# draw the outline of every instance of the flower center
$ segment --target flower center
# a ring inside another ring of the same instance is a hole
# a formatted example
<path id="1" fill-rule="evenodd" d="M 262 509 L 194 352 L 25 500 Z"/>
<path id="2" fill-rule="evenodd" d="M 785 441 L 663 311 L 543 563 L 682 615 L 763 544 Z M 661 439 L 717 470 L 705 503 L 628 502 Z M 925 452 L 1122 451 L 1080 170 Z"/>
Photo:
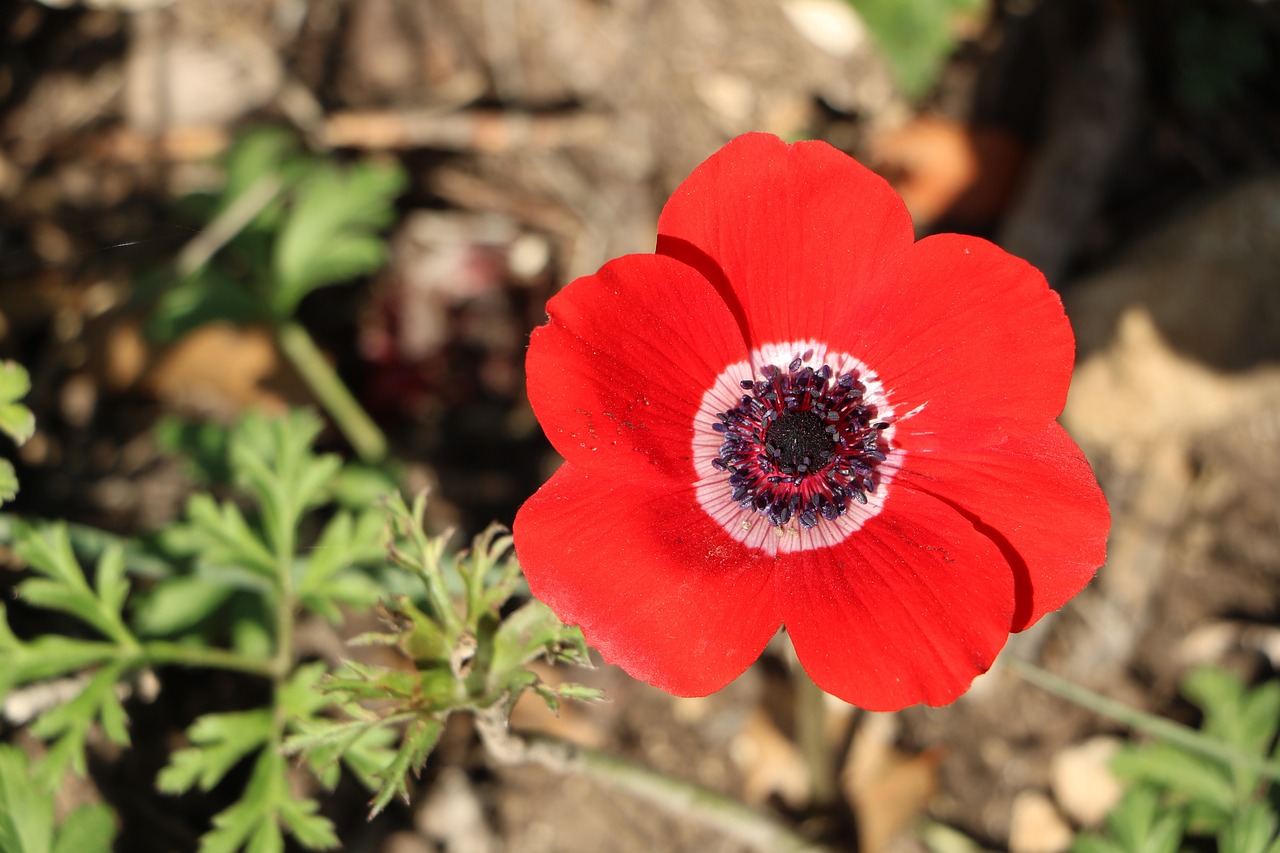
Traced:
<path id="1" fill-rule="evenodd" d="M 823 467 L 834 455 L 837 445 L 825 428 L 827 423 L 821 416 L 811 411 L 785 411 L 766 428 L 764 446 L 767 454 L 774 462 L 779 471 L 787 474 L 804 473 L 813 468 Z"/>
<path id="2" fill-rule="evenodd" d="M 867 401 L 867 389 L 854 369 L 837 376 L 827 363 L 816 370 L 803 364 L 812 357 L 809 352 L 792 360 L 785 370 L 771 363 L 760 368 L 760 378 L 738 382 L 745 393 L 734 406 L 716 414 L 717 421 L 710 426 L 724 438 L 712 467 L 727 473 L 731 500 L 742 509 L 762 514 L 774 527 L 786 527 L 793 517 L 806 530 L 816 527 L 822 520 L 833 521 L 848 513 L 850 500 L 864 505 L 877 487 L 877 466 L 886 459 L 890 443 L 883 433 L 890 424 L 877 418 L 876 406 Z"/>

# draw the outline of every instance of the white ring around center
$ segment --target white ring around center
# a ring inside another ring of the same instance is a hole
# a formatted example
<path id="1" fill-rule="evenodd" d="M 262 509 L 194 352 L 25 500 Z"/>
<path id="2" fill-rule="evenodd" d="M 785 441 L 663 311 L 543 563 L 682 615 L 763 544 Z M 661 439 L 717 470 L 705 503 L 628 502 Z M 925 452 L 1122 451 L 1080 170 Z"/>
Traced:
<path id="1" fill-rule="evenodd" d="M 695 484 L 696 496 L 701 508 L 738 542 L 771 555 L 832 547 L 848 538 L 882 510 L 893 476 L 900 470 L 905 453 L 894 444 L 895 419 L 884 388 L 875 373 L 858 359 L 845 353 L 829 351 L 825 344 L 813 340 L 765 344 L 750 354 L 750 359 L 727 366 L 704 395 L 694 419 L 692 447 L 697 480 Z M 758 379 L 762 367 L 773 364 L 785 371 L 796 358 L 815 370 L 829 364 L 834 378 L 853 371 L 865 388 L 864 401 L 875 407 L 877 420 L 886 421 L 891 425 L 881 433 L 891 448 L 886 460 L 877 465 L 876 490 L 868 494 L 866 505 L 850 500 L 847 512 L 832 521 L 821 517 L 815 527 L 805 530 L 794 516 L 785 526 L 773 527 L 764 514 L 737 506 L 727 481 L 730 473 L 716 469 L 711 462 L 718 457 L 725 436 L 712 428 L 718 416 L 736 406 L 744 393 L 740 381 Z"/>

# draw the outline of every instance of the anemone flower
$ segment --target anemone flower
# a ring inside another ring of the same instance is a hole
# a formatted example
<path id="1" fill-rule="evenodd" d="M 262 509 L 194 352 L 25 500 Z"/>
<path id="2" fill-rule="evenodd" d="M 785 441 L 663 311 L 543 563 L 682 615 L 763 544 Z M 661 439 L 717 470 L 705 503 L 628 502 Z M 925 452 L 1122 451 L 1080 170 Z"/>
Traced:
<path id="1" fill-rule="evenodd" d="M 743 673 L 783 625 L 805 670 L 822 689 L 855 705 L 876 710 L 950 703 L 992 664 L 1011 632 L 1022 631 L 1081 591 L 1103 561 L 1110 511 L 1082 453 L 1055 420 L 1065 403 L 1075 345 L 1061 302 L 1036 269 L 980 238 L 943 234 L 915 242 L 909 213 L 886 181 L 821 141 L 786 144 L 772 135 L 752 134 L 736 138 L 698 167 L 667 202 L 659 221 L 656 254 L 625 256 L 568 285 L 547 304 L 549 322 L 534 332 L 527 357 L 528 393 L 534 412 L 565 464 L 520 510 L 514 526 L 516 549 L 532 592 L 626 672 L 678 696 L 706 695 Z"/>

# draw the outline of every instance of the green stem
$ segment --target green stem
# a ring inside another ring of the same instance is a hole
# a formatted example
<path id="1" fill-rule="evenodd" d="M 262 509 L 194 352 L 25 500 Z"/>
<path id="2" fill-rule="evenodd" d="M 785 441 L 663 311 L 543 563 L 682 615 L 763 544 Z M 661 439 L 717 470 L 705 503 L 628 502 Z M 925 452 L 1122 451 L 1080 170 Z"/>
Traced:
<path id="1" fill-rule="evenodd" d="M 384 435 L 343 383 L 305 329 L 294 321 L 285 321 L 276 330 L 277 340 L 282 350 L 307 384 L 316 398 L 351 444 L 362 461 L 371 465 L 379 464 L 386 458 L 387 443 Z"/>
<path id="2" fill-rule="evenodd" d="M 142 643 L 141 654 L 151 665 L 175 665 L 233 671 L 270 678 L 275 674 L 274 662 L 244 656 L 223 649 L 197 647 L 159 641 Z"/>
<path id="3" fill-rule="evenodd" d="M 261 177 L 242 193 L 195 237 L 186 244 L 175 260 L 175 270 L 180 278 L 186 278 L 202 267 L 223 247 L 238 235 L 264 209 L 277 197 L 283 188 L 283 182 L 278 175 L 271 174 Z"/>
<path id="4" fill-rule="evenodd" d="M 275 537 L 277 585 L 276 618 L 275 634 L 276 644 L 272 665 L 273 676 L 278 690 L 288 678 L 293 668 L 293 638 L 297 603 L 295 594 L 292 564 L 295 557 L 297 516 L 287 516 L 279 520 Z"/>
<path id="5" fill-rule="evenodd" d="M 558 773 L 577 773 L 660 808 L 670 814 L 718 831 L 727 837 L 753 849 L 773 853 L 820 853 L 823 848 L 808 841 L 777 821 L 731 798 L 695 784 L 675 779 L 609 754 L 585 748 L 551 737 L 520 737 L 509 731 L 505 703 L 500 702 L 476 713 L 477 730 L 488 753 L 495 761 L 507 765 L 534 763 Z"/>
<path id="6" fill-rule="evenodd" d="M 275 652 L 270 663 L 270 676 L 273 682 L 272 698 L 274 715 L 271 742 L 271 750 L 279 754 L 283 747 L 289 719 L 281 697 L 293 670 L 293 649 L 296 601 L 292 566 L 296 550 L 297 525 L 301 514 L 301 509 L 276 519 L 276 535 L 272 537 L 276 551 L 277 597 L 275 615 Z"/>
<path id="7" fill-rule="evenodd" d="M 735 800 L 698 785 L 674 779 L 606 753 L 588 749 L 578 749 L 576 769 L 584 775 L 660 807 L 674 815 L 689 818 L 734 840 L 759 850 L 793 853 L 815 852 L 823 849 L 797 835 L 777 822 Z"/>
<path id="8" fill-rule="evenodd" d="M 796 738 L 799 749 L 808 770 L 812 804 L 819 808 L 827 807 L 836 801 L 837 794 L 835 756 L 829 748 L 826 735 L 826 695 L 796 662 L 792 668 L 793 683 L 795 691 Z"/>
<path id="9" fill-rule="evenodd" d="M 1280 764 L 1236 749 L 1199 731 L 1164 718 L 1141 711 L 1094 692 L 1082 686 L 1047 671 L 1025 660 L 1010 657 L 1006 662 L 1010 669 L 1030 683 L 1044 690 L 1117 722 L 1207 758 L 1253 771 L 1273 780 L 1280 781 Z"/>

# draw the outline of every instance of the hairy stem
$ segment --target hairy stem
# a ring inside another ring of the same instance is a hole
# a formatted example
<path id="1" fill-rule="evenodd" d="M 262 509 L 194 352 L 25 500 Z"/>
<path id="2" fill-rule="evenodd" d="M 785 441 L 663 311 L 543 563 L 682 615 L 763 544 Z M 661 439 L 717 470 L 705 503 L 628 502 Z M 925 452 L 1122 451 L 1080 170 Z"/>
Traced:
<path id="1" fill-rule="evenodd" d="M 796 740 L 808 772 L 812 804 L 820 809 L 829 806 L 837 799 L 837 772 L 835 764 L 835 755 L 829 747 L 826 735 L 826 695 L 796 662 L 791 668 L 795 692 Z"/>
<path id="2" fill-rule="evenodd" d="M 1010 657 L 1006 662 L 1010 669 L 1030 683 L 1044 690 L 1117 722 L 1207 758 L 1251 770 L 1273 780 L 1280 781 L 1280 763 L 1238 750 L 1223 742 L 1199 731 L 1164 718 L 1141 711 L 1092 691 L 1080 685 L 1049 672 L 1025 660 Z"/>
<path id="3" fill-rule="evenodd" d="M 185 278 L 203 266 L 223 247 L 252 222 L 255 217 L 275 199 L 283 188 L 283 183 L 278 176 L 268 175 L 260 178 L 241 194 L 194 238 L 186 244 L 175 260 L 175 270 L 179 277 Z"/>
<path id="4" fill-rule="evenodd" d="M 698 785 L 669 777 L 614 756 L 548 737 L 523 737 L 513 734 L 509 729 L 505 703 L 499 702 L 490 708 L 476 713 L 477 729 L 489 755 L 497 762 L 505 765 L 536 764 L 555 772 L 580 774 L 658 807 L 670 814 L 718 831 L 727 837 L 754 849 L 771 853 L 821 853 L 825 849 L 810 842 L 769 817 L 753 810 L 735 800 Z"/>
<path id="5" fill-rule="evenodd" d="M 368 464 L 378 464 L 385 459 L 387 451 L 387 439 L 338 376 L 306 330 L 296 322 L 286 321 L 277 328 L 276 336 L 281 349 L 305 381 L 318 401 L 350 443 L 362 461 Z"/>
<path id="6" fill-rule="evenodd" d="M 245 656 L 224 649 L 198 647 L 166 642 L 147 642 L 142 644 L 141 654 L 150 665 L 172 665 L 233 671 L 270 678 L 275 674 L 274 662 Z"/>

